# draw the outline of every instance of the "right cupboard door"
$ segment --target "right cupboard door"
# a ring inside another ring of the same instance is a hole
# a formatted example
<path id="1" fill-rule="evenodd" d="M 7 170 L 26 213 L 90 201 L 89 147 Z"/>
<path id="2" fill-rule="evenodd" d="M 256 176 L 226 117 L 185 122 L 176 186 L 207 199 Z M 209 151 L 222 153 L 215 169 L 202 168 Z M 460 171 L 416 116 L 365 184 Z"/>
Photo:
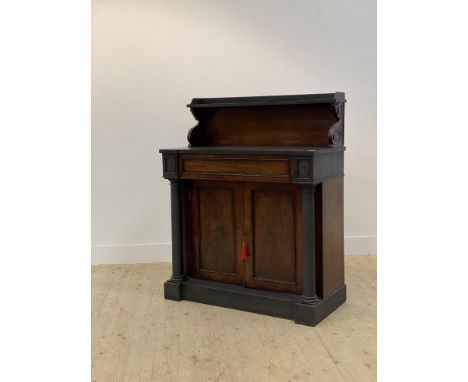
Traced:
<path id="1" fill-rule="evenodd" d="M 299 188 L 293 185 L 264 183 L 244 183 L 244 239 L 247 246 L 248 256 L 245 262 L 245 287 L 300 294 L 302 291 L 302 264 L 301 237 L 302 232 L 301 221 L 301 193 Z"/>

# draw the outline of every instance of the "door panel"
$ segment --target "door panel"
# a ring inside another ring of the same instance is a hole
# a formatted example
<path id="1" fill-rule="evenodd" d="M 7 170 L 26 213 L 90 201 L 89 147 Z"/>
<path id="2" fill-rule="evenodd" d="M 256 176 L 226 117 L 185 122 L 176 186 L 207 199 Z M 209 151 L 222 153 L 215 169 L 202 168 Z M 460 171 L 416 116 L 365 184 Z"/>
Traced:
<path id="1" fill-rule="evenodd" d="M 300 236 L 300 211 L 301 195 L 299 189 L 292 185 L 278 185 L 254 183 L 244 183 L 244 229 L 249 255 L 246 261 L 245 278 L 245 286 L 255 288 L 294 293 L 302 293 L 302 262 Z"/>
<path id="2" fill-rule="evenodd" d="M 254 277 L 262 279 L 277 280 L 281 280 L 291 282 L 295 282 L 295 257 L 286 255 L 295 253 L 294 226 L 294 193 L 287 191 L 256 190 L 252 195 L 253 199 L 252 208 L 254 239 L 253 243 L 254 263 Z M 272 224 L 265 224 L 270 221 Z"/>
<path id="3" fill-rule="evenodd" d="M 193 273 L 195 277 L 216 281 L 242 284 L 242 264 L 240 258 L 242 238 L 242 184 L 237 182 L 195 181 L 192 188 L 192 237 Z"/>

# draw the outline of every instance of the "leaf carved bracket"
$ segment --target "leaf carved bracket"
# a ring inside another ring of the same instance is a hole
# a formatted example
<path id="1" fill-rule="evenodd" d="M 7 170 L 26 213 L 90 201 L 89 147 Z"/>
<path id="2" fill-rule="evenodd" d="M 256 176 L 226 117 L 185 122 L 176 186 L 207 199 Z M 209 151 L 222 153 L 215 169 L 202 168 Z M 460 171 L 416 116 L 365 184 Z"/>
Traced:
<path id="1" fill-rule="evenodd" d="M 335 115 L 339 120 L 333 124 L 330 129 L 328 134 L 329 140 L 330 145 L 344 145 L 344 102 L 336 102 L 331 105 Z"/>

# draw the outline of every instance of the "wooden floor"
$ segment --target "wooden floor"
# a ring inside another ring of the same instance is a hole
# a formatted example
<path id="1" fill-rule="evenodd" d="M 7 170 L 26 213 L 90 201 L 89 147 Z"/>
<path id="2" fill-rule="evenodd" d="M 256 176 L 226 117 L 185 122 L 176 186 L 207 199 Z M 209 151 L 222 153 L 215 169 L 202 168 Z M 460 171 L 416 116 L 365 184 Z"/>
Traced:
<path id="1" fill-rule="evenodd" d="M 315 328 L 295 324 L 292 321 L 185 301 L 177 302 L 163 300 L 163 283 L 170 275 L 170 263 L 92 266 L 92 381 L 238 381 L 242 382 L 305 381 L 350 381 L 363 382 L 376 380 L 376 256 L 347 256 L 346 261 L 346 280 L 348 291 L 348 301 Z"/>

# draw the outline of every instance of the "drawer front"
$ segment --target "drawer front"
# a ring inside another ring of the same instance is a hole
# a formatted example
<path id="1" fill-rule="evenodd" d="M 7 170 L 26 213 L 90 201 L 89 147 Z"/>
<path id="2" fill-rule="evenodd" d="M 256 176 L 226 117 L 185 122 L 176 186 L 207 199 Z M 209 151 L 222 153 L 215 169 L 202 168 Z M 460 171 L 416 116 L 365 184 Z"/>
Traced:
<path id="1" fill-rule="evenodd" d="M 291 161 L 289 158 L 273 157 L 255 157 L 235 156 L 185 155 L 181 155 L 179 165 L 181 178 L 190 179 L 233 179 L 237 180 L 241 179 L 277 181 L 287 181 L 291 179 Z"/>

